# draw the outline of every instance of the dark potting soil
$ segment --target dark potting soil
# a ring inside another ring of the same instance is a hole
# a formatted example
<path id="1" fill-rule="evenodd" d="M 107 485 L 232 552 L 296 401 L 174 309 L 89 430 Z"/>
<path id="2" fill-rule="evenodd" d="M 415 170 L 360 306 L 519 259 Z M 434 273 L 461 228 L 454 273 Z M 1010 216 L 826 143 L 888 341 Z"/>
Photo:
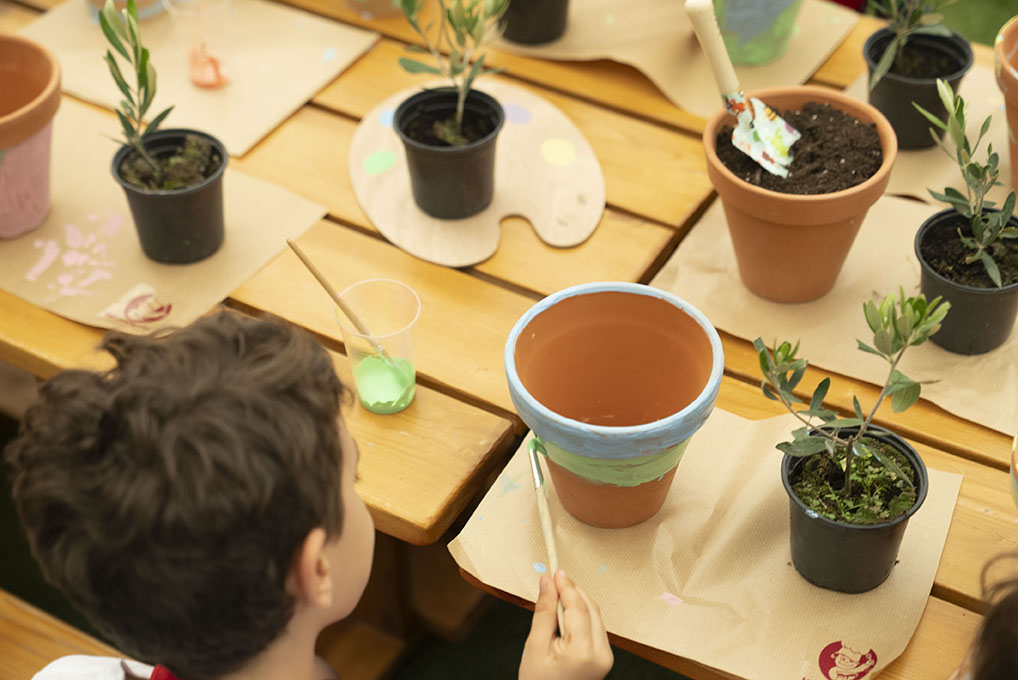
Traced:
<path id="1" fill-rule="evenodd" d="M 979 288 L 995 289 L 996 285 L 990 278 L 980 260 L 966 264 L 964 259 L 976 252 L 962 243 L 958 235 L 959 227 L 966 236 L 972 237 L 971 226 L 967 220 L 959 215 L 955 221 L 943 223 L 927 231 L 920 245 L 920 252 L 924 260 L 938 273 L 953 282 Z M 999 268 L 1003 287 L 1018 282 L 1018 239 L 999 239 L 990 247 L 990 254 Z"/>
<path id="2" fill-rule="evenodd" d="M 809 456 L 794 470 L 790 478 L 793 491 L 807 506 L 828 519 L 860 525 L 870 525 L 890 521 L 906 513 L 915 503 L 916 495 L 915 488 L 891 476 L 879 461 L 874 458 L 867 461 L 853 461 L 853 468 L 857 470 L 853 480 L 851 495 L 846 498 L 842 493 L 845 481 L 843 449 L 837 451 L 837 458 L 825 453 Z M 909 475 L 911 483 L 915 484 L 916 474 L 906 456 L 892 446 L 864 436 L 863 440 L 870 448 L 878 448 L 884 454 L 892 458 L 902 471 Z M 865 462 L 861 476 L 858 470 L 858 462 Z"/>
<path id="3" fill-rule="evenodd" d="M 431 146 L 446 147 L 452 146 L 441 133 L 443 126 L 450 126 L 454 113 L 441 117 L 427 113 L 421 113 L 409 120 L 405 126 L 404 133 L 415 141 Z M 484 138 L 494 130 L 494 124 L 487 116 L 465 109 L 460 132 L 467 144 Z"/>
<path id="4" fill-rule="evenodd" d="M 122 178 L 131 184 L 144 189 L 170 190 L 184 188 L 200 183 L 215 173 L 223 162 L 218 150 L 207 138 L 196 135 L 186 135 L 184 144 L 171 152 L 158 155 L 152 158 L 159 167 L 159 177 L 151 164 L 135 150 L 125 157 L 119 169 Z"/>
<path id="5" fill-rule="evenodd" d="M 907 77 L 927 79 L 945 78 L 957 72 L 962 66 L 958 59 L 937 49 L 922 45 L 911 43 L 904 48 L 901 57 L 896 58 L 891 67 L 890 72 Z"/>
<path id="6" fill-rule="evenodd" d="M 875 124 L 863 122 L 827 104 L 809 102 L 799 111 L 788 110 L 779 114 L 803 135 L 792 147 L 793 160 L 787 179 L 771 174 L 732 144 L 732 126 L 724 126 L 716 137 L 716 151 L 721 162 L 741 179 L 764 189 L 789 194 L 814 194 L 831 193 L 858 185 L 875 174 L 882 163 L 882 151 Z"/>

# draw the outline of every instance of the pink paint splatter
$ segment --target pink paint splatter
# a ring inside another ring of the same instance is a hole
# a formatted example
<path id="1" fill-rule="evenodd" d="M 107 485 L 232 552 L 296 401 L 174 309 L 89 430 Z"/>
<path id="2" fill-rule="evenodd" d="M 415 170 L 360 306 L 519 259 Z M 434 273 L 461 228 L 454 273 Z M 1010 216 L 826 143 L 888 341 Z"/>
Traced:
<path id="1" fill-rule="evenodd" d="M 32 268 L 26 273 L 25 278 L 28 282 L 33 282 L 47 270 L 56 260 L 60 254 L 60 248 L 54 239 L 39 240 L 34 241 L 33 246 L 37 249 L 42 248 L 43 252 L 40 258 Z"/>
<path id="2" fill-rule="evenodd" d="M 670 606 L 677 606 L 683 603 L 683 600 L 679 597 L 669 592 L 665 592 L 660 595 L 660 600 L 664 602 Z"/>

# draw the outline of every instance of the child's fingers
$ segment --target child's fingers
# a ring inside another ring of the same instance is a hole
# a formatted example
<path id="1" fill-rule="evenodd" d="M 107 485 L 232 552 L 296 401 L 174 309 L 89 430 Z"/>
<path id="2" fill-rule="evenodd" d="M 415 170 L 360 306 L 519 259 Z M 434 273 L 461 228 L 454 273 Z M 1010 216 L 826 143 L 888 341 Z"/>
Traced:
<path id="1" fill-rule="evenodd" d="M 577 587 L 577 590 L 584 599 L 590 613 L 592 642 L 595 650 L 605 653 L 610 657 L 612 656 L 610 645 L 599 607 L 581 588 Z"/>
<path id="2" fill-rule="evenodd" d="M 540 593 L 535 605 L 535 609 L 530 633 L 526 642 L 526 647 L 532 647 L 539 655 L 547 651 L 558 634 L 557 613 L 558 594 L 555 582 L 550 574 L 543 574 L 540 580 Z"/>
<path id="3" fill-rule="evenodd" d="M 562 635 L 570 642 L 589 645 L 591 640 L 591 628 L 590 613 L 586 602 L 574 584 L 566 575 L 564 571 L 560 570 L 555 574 L 555 581 L 564 609 L 564 620 L 565 630 Z"/>

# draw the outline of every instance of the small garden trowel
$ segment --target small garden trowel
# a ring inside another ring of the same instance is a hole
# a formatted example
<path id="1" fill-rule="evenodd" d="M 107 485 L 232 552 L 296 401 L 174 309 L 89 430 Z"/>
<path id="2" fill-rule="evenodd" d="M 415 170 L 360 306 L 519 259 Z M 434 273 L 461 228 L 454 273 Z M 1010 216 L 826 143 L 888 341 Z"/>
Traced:
<path id="1" fill-rule="evenodd" d="M 787 177 L 792 158 L 790 148 L 801 136 L 799 132 L 780 117 L 775 111 L 755 97 L 747 99 L 740 85 L 724 45 L 716 20 L 712 0 L 686 0 L 685 9 L 711 66 L 716 82 L 721 93 L 726 110 L 737 118 L 732 137 L 733 144 L 769 172 L 782 177 Z"/>

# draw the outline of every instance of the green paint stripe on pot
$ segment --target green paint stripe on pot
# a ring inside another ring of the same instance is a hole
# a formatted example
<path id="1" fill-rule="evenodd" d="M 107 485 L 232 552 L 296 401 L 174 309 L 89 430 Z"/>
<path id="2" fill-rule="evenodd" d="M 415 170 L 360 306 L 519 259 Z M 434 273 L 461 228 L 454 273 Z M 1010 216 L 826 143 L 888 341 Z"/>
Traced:
<path id="1" fill-rule="evenodd" d="M 535 436 L 539 445 L 539 450 L 558 465 L 583 478 L 598 483 L 629 487 L 635 486 L 658 479 L 667 473 L 679 463 L 690 440 L 688 439 L 675 446 L 657 454 L 637 458 L 617 459 L 605 459 L 588 457 L 569 452 L 552 443 Z"/>

